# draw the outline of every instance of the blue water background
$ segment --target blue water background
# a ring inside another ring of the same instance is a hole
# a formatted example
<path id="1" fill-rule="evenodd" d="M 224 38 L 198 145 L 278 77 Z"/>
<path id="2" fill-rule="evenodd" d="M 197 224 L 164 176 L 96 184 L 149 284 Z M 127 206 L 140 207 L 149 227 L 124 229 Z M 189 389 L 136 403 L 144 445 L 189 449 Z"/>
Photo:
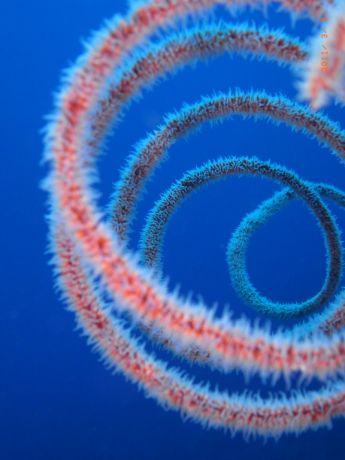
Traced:
<path id="1" fill-rule="evenodd" d="M 179 414 L 164 410 L 121 375 L 114 375 L 106 369 L 75 328 L 74 315 L 66 311 L 53 287 L 53 278 L 47 253 L 46 195 L 39 189 L 39 183 L 48 171 L 40 164 L 43 150 L 41 130 L 45 123 L 44 116 L 53 109 L 53 93 L 59 86 L 61 70 L 72 64 L 81 51 L 81 38 L 85 38 L 116 12 L 126 12 L 124 0 L 75 0 L 25 1 L 0 2 L 1 161 L 1 293 L 2 319 L 0 323 L 0 459 L 5 460 L 126 460 L 191 459 L 206 460 L 293 459 L 316 460 L 344 458 L 344 421 L 336 421 L 332 429 L 306 433 L 299 437 L 284 437 L 277 442 L 257 440 L 247 442 L 240 436 L 233 438 L 219 431 L 206 430 L 191 422 L 183 422 Z M 169 225 L 164 251 L 164 272 L 169 276 L 171 286 L 180 285 L 182 292 L 200 294 L 209 303 L 230 304 L 237 314 L 253 315 L 249 308 L 241 304 L 230 284 L 224 253 L 228 238 L 245 213 L 252 210 L 279 187 L 265 180 L 248 178 L 232 179 L 206 187 L 184 203 Z M 212 128 L 208 126 L 171 148 L 170 156 L 148 187 L 144 200 L 140 202 L 130 245 L 134 249 L 146 213 L 162 191 L 186 170 L 203 163 L 206 159 L 229 155 L 256 155 L 263 159 L 271 159 L 295 170 L 305 178 L 342 186 L 344 173 L 338 161 L 316 142 L 286 127 L 237 118 Z M 293 97 L 295 93 L 290 70 L 273 64 L 223 56 L 207 64 L 201 63 L 186 69 L 159 85 L 132 106 L 116 130 L 100 163 L 100 205 L 106 205 L 114 181 L 119 175 L 119 169 L 134 144 L 162 121 L 164 114 L 181 107 L 183 102 L 194 102 L 201 96 L 232 88 L 265 90 Z M 297 300 L 312 295 L 320 287 L 325 271 L 325 253 L 319 229 L 310 214 L 301 203 L 292 203 L 253 238 L 248 256 L 249 271 L 256 286 L 276 300 Z M 271 9 L 270 23 L 304 37 L 311 32 L 309 21 L 300 21 L 294 28 L 287 15 Z M 214 373 L 196 370 L 198 376 L 217 382 L 224 388 L 239 390 L 247 385 L 240 376 L 220 376 Z M 332 105 L 326 111 L 333 119 L 344 122 L 344 112 Z M 247 12 L 239 17 L 264 22 L 263 14 Z M 335 209 L 340 226 L 345 224 L 344 213 Z"/>

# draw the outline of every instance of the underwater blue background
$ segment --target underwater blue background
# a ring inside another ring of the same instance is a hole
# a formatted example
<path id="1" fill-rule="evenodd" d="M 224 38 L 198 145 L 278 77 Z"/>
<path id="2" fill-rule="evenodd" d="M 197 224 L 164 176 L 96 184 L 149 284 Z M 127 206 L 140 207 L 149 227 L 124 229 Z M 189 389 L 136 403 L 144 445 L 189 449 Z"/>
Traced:
<path id="1" fill-rule="evenodd" d="M 61 71 L 73 63 L 82 50 L 80 37 L 85 38 L 116 12 L 126 12 L 125 0 L 33 0 L 27 1 L 0 2 L 1 162 L 0 172 L 2 221 L 1 228 L 1 293 L 2 315 L 0 323 L 0 460 L 82 460 L 230 459 L 344 459 L 344 421 L 336 420 L 332 429 L 305 433 L 299 437 L 285 436 L 278 441 L 257 439 L 246 442 L 241 435 L 232 438 L 222 431 L 206 430 L 192 422 L 183 422 L 178 414 L 161 408 L 121 375 L 114 375 L 106 369 L 75 327 L 74 315 L 66 310 L 54 289 L 54 281 L 47 251 L 46 195 L 38 187 L 48 171 L 41 163 L 43 147 L 41 131 L 45 124 L 45 116 L 53 109 L 53 93 L 59 86 Z M 179 285 L 182 292 L 200 294 L 209 303 L 230 304 L 238 315 L 256 316 L 237 297 L 231 286 L 224 253 L 228 239 L 242 218 L 279 187 L 265 180 L 249 178 L 233 178 L 204 188 L 184 203 L 169 224 L 164 251 L 164 271 L 173 286 Z M 256 155 L 263 159 L 271 159 L 297 171 L 304 178 L 343 186 L 344 173 L 339 162 L 313 140 L 284 126 L 236 118 L 214 127 L 208 126 L 172 147 L 170 155 L 148 186 L 146 195 L 139 205 L 130 247 L 134 249 L 145 214 L 161 192 L 185 171 L 211 158 L 228 155 Z M 214 60 L 187 68 L 158 85 L 131 106 L 108 144 L 107 153 L 100 160 L 100 206 L 106 205 L 120 168 L 133 145 L 162 121 L 164 114 L 213 92 L 233 88 L 264 90 L 293 97 L 296 92 L 291 71 L 272 63 L 221 56 Z M 325 253 L 320 232 L 311 215 L 301 203 L 291 204 L 253 237 L 248 255 L 249 272 L 256 286 L 274 300 L 297 300 L 312 295 L 321 285 L 325 271 Z M 269 10 L 269 23 L 303 38 L 311 32 L 310 22 L 303 20 L 292 26 L 289 16 L 274 9 Z M 255 389 L 256 380 L 250 386 L 239 376 L 221 376 L 207 370 L 194 370 L 199 378 L 219 383 L 222 388 L 239 390 L 244 387 Z M 344 122 L 344 111 L 331 105 L 326 111 L 332 119 Z M 266 21 L 261 13 L 246 11 L 238 19 L 254 19 L 258 24 Z M 345 224 L 344 213 L 332 207 L 343 229 Z"/>

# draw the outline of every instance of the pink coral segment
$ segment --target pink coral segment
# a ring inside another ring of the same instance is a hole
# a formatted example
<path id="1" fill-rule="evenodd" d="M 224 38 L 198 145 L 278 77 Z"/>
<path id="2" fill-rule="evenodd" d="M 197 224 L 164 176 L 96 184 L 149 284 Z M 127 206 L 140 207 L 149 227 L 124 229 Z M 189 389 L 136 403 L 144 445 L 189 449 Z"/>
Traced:
<path id="1" fill-rule="evenodd" d="M 300 86 L 301 97 L 310 101 L 313 108 L 318 109 L 326 104 L 331 95 L 341 104 L 345 104 L 345 3 L 340 1 L 329 12 L 329 20 L 324 22 L 319 34 L 314 40 L 312 48 L 312 53 L 304 71 L 304 80 Z"/>

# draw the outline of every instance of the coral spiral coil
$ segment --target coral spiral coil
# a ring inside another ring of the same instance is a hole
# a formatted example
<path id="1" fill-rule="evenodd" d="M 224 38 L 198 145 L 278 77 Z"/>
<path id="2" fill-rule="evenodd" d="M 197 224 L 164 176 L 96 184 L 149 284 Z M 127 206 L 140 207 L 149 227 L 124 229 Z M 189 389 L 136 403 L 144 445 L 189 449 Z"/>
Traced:
<path id="1" fill-rule="evenodd" d="M 56 101 L 56 109 L 47 131 L 45 152 L 52 169 L 45 186 L 50 194 L 50 234 L 56 272 L 63 295 L 95 347 L 114 368 L 121 371 L 161 403 L 204 425 L 249 433 L 274 436 L 329 424 L 332 419 L 345 414 L 345 348 L 343 327 L 345 323 L 345 295 L 339 287 L 342 271 L 342 249 L 337 225 L 327 205 L 328 199 L 344 208 L 345 194 L 330 185 L 307 182 L 285 167 L 248 157 L 232 157 L 219 159 L 188 172 L 167 191 L 152 209 L 142 234 L 139 257 L 133 257 L 126 248 L 126 241 L 137 198 L 149 177 L 173 142 L 198 126 L 213 120 L 238 116 L 263 117 L 268 121 L 284 123 L 318 140 L 343 162 L 345 158 L 345 132 L 334 122 L 307 107 L 281 97 L 260 93 L 231 92 L 204 99 L 168 117 L 163 125 L 139 145 L 122 172 L 112 199 L 110 222 L 96 207 L 92 181 L 95 160 L 111 124 L 136 94 L 158 79 L 179 67 L 218 53 L 243 53 L 304 69 L 301 93 L 317 109 L 331 97 L 340 103 L 344 102 L 344 22 L 344 8 L 339 2 L 315 0 L 264 0 L 152 0 L 145 2 L 136 2 L 125 17 L 116 17 L 99 32 L 67 77 Z M 205 183 L 235 174 L 264 176 L 282 185 L 282 190 L 263 203 L 242 221 L 230 241 L 227 253 L 230 273 L 235 287 L 245 301 L 260 311 L 277 316 L 303 318 L 309 312 L 309 317 L 290 330 L 276 333 L 244 321 L 238 322 L 229 316 L 217 317 L 203 304 L 195 304 L 169 292 L 159 275 L 159 264 L 165 229 L 176 206 L 192 192 Z M 277 304 L 257 292 L 245 270 L 245 255 L 250 235 L 292 199 L 300 199 L 309 207 L 320 225 L 327 253 L 325 280 L 318 293 L 308 300 L 294 304 Z M 205 14 L 220 4 L 230 9 L 278 2 L 289 15 L 304 14 L 317 24 L 325 15 L 332 18 L 330 31 L 333 52 L 329 57 L 329 73 L 323 73 L 315 63 L 315 51 L 282 33 L 246 25 L 212 24 L 194 26 L 182 32 L 171 32 L 176 19 Z M 125 324 L 122 313 L 150 337 L 185 359 L 209 365 L 222 371 L 254 371 L 264 378 L 268 374 L 289 376 L 295 373 L 322 381 L 320 389 L 267 397 L 214 391 L 162 361 L 146 349 Z"/>

